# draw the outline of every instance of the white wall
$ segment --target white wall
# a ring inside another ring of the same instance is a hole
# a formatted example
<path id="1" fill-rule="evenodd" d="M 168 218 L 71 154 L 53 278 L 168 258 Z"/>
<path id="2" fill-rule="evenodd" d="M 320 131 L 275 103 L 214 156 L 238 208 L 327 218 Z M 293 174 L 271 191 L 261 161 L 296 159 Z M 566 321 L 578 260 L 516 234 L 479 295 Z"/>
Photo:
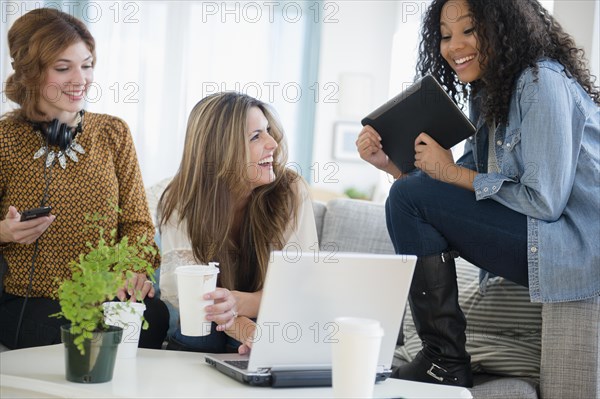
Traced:
<path id="1" fill-rule="evenodd" d="M 337 23 L 323 23 L 319 73 L 319 82 L 334 82 L 340 89 L 335 97 L 338 101 L 328 102 L 323 97 L 317 102 L 311 184 L 321 189 L 339 192 L 351 187 L 370 193 L 379 178 L 379 172 L 372 166 L 360 160 L 341 160 L 333 158 L 334 124 L 340 121 L 350 121 L 357 124 L 354 130 L 357 136 L 361 128 L 359 121 L 375 108 L 388 99 L 393 36 L 395 32 L 397 1 L 351 1 L 347 0 L 335 2 L 340 7 L 335 15 Z"/>
<path id="2" fill-rule="evenodd" d="M 599 22 L 600 18 L 600 2 L 597 0 L 554 0 L 553 15 L 563 27 L 567 33 L 573 36 L 578 47 L 583 47 L 587 59 L 590 63 L 591 73 L 600 78 Z M 600 83 L 597 80 L 596 84 Z"/>
<path id="3" fill-rule="evenodd" d="M 326 103 L 321 100 L 317 105 L 313 161 L 312 186 L 340 193 L 351 186 L 372 195 L 380 202 L 385 198 L 389 184 L 386 175 L 363 161 L 338 160 L 333 157 L 334 125 L 336 121 L 358 121 L 376 107 L 402 90 L 414 78 L 414 74 L 421 18 L 430 2 L 426 0 L 416 1 L 354 1 L 338 1 L 337 24 L 323 24 L 319 78 L 319 82 L 334 82 L 339 86 L 338 103 Z M 584 48 L 592 74 L 600 78 L 599 26 L 600 22 L 600 0 L 542 0 L 543 4 L 575 39 L 577 45 Z M 455 159 L 463 152 L 460 144 L 455 150 Z M 364 87 L 370 80 L 372 88 Z M 356 126 L 356 135 L 360 130 L 360 126 Z"/>

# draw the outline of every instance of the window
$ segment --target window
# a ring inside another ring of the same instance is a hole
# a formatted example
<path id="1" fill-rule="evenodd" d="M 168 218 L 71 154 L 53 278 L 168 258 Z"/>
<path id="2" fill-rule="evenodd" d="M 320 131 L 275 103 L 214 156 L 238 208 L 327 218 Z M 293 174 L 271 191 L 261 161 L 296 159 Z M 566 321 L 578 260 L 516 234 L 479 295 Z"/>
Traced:
<path id="1" fill-rule="evenodd" d="M 145 184 L 149 185 L 174 174 L 179 166 L 189 111 L 201 98 L 218 91 L 240 91 L 272 105 L 281 118 L 288 140 L 291 160 L 306 159 L 307 171 L 312 147 L 312 121 L 299 117 L 314 114 L 315 103 L 310 100 L 317 79 L 306 72 L 315 69 L 307 67 L 311 61 L 310 54 L 318 54 L 319 48 L 308 41 L 319 29 L 312 9 L 319 3 L 282 1 L 266 2 L 222 1 L 122 1 L 38 2 L 2 2 L 2 40 L 6 43 L 8 28 L 16 18 L 34 8 L 44 6 L 58 8 L 83 20 L 96 40 L 98 62 L 95 69 L 95 82 L 88 95 L 87 110 L 119 116 L 127 122 L 133 134 Z M 3 82 L 12 70 L 3 44 L 2 60 Z M 310 146 L 300 147 L 299 130 L 308 123 L 311 129 L 308 133 L 304 128 L 302 142 L 310 136 Z M 1 113 L 9 110 L 9 103 L 3 99 Z"/>

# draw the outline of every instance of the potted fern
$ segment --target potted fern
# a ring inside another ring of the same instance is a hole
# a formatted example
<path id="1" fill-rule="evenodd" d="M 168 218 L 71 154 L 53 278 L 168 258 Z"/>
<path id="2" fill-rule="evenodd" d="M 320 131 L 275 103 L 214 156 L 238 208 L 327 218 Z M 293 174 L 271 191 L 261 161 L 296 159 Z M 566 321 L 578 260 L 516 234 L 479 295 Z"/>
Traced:
<path id="1" fill-rule="evenodd" d="M 66 318 L 71 323 L 61 327 L 61 336 L 65 345 L 66 375 L 67 380 L 75 382 L 94 383 L 110 381 L 112 377 L 118 345 L 121 340 L 122 328 L 105 325 L 103 302 L 112 301 L 117 292 L 134 273 L 146 273 L 154 282 L 154 272 L 151 264 L 144 259 L 145 255 L 157 253 L 154 247 L 147 244 L 145 235 L 131 244 L 126 236 L 117 241 L 117 232 L 115 228 L 105 238 L 105 230 L 99 223 L 106 218 L 96 213 L 92 215 L 86 215 L 86 220 L 91 223 L 87 227 L 98 230 L 99 238 L 97 245 L 87 242 L 88 253 L 79 255 L 79 259 L 70 263 L 72 274 L 71 279 L 62 281 L 56 293 L 62 310 L 54 316 Z M 143 329 L 148 327 L 145 320 Z"/>

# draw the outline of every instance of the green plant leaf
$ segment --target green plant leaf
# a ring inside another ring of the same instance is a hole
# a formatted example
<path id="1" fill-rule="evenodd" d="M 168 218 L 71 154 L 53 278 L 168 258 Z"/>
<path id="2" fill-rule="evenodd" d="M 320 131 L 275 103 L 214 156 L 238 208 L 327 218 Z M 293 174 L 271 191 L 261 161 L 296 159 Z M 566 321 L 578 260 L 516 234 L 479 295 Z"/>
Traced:
<path id="1" fill-rule="evenodd" d="M 113 299 L 119 288 L 123 287 L 127 278 L 132 277 L 134 272 L 147 274 L 151 281 L 155 282 L 153 266 L 142 257 L 147 254 L 156 255 L 155 248 L 147 244 L 145 235 L 130 243 L 127 235 L 118 240 L 117 229 L 112 229 L 109 234 L 109 240 L 105 240 L 105 229 L 99 224 L 108 218 L 95 212 L 84 216 L 90 224 L 85 228 L 96 230 L 99 238 L 97 244 L 85 243 L 90 252 L 84 254 L 80 254 L 77 260 L 69 264 L 72 276 L 69 280 L 60 281 L 56 294 L 61 307 L 61 311 L 51 316 L 63 317 L 71 322 L 71 332 L 74 337 L 74 342 L 82 354 L 84 353 L 84 343 L 86 339 L 91 339 L 94 332 L 105 329 L 103 303 Z M 137 292 L 135 297 L 140 297 L 142 292 Z M 144 329 L 149 324 L 144 319 Z"/>

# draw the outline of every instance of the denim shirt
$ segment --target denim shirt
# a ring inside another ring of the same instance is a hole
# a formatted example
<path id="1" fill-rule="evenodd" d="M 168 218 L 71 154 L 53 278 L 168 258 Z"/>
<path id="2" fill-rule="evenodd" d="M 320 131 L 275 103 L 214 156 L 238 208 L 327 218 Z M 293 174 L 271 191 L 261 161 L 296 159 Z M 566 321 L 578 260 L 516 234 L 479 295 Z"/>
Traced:
<path id="1" fill-rule="evenodd" d="M 546 59 L 538 62 L 539 70 L 536 81 L 532 68 L 526 69 L 518 79 L 510 100 L 508 122 L 497 127 L 493 140 L 494 149 L 500 173 L 487 173 L 488 128 L 479 111 L 476 98 L 471 103 L 471 119 L 476 122 L 477 133 L 466 141 L 464 156 L 456 162 L 479 172 L 473 184 L 477 200 L 492 199 L 511 209 L 527 216 L 527 248 L 530 298 L 534 302 L 554 302 L 580 300 L 600 295 L 600 109 L 575 80 L 567 76 L 562 65 L 555 61 Z"/>

